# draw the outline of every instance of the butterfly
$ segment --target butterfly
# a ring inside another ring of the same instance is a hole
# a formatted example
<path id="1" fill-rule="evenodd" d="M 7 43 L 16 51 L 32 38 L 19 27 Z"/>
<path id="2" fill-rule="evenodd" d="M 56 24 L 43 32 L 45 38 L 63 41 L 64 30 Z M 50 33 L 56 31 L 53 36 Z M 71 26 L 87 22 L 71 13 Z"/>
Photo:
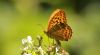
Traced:
<path id="1" fill-rule="evenodd" d="M 71 28 L 67 23 L 67 21 L 65 13 L 62 9 L 56 9 L 51 15 L 48 23 L 48 27 L 47 30 L 44 31 L 44 33 L 46 33 L 48 37 L 55 39 L 59 44 L 59 40 L 66 41 L 67 41 L 71 38 L 72 34 L 72 29 Z"/>

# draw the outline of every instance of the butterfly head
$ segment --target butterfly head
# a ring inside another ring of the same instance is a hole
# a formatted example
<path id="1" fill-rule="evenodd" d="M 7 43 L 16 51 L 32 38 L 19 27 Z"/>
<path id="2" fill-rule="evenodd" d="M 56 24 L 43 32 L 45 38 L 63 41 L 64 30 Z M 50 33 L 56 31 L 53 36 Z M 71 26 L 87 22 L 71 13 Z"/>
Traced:
<path id="1" fill-rule="evenodd" d="M 44 32 L 47 36 L 48 35 L 47 30 L 44 30 Z"/>
<path id="2" fill-rule="evenodd" d="M 42 31 L 45 33 L 47 33 L 47 30 Z"/>
<path id="3" fill-rule="evenodd" d="M 44 30 L 44 33 L 49 37 L 51 37 L 50 33 L 46 30 Z"/>

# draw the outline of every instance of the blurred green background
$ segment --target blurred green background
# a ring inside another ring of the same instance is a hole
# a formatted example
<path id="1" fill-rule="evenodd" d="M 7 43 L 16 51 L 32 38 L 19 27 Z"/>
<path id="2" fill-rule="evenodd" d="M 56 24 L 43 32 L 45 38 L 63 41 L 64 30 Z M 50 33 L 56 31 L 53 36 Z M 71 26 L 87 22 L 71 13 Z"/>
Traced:
<path id="1" fill-rule="evenodd" d="M 39 35 L 43 36 L 43 38 L 44 44 L 48 44 L 45 42 L 48 42 L 47 36 L 43 33 L 43 30 L 47 28 L 48 20 L 52 12 L 56 9 L 60 8 L 65 10 L 66 11 L 66 15 L 68 18 L 68 24 L 72 27 L 73 33 L 73 35 L 71 39 L 67 42 L 62 42 L 62 46 L 71 54 L 69 55 L 100 55 L 100 22 L 100 1 L 98 0 L 0 0 L 0 55 L 20 55 L 21 51 L 21 47 L 22 43 L 21 42 L 22 38 L 24 38 L 29 35 L 31 35 L 34 40 L 38 34 Z M 42 25 L 43 27 L 43 28 L 41 27 Z"/>

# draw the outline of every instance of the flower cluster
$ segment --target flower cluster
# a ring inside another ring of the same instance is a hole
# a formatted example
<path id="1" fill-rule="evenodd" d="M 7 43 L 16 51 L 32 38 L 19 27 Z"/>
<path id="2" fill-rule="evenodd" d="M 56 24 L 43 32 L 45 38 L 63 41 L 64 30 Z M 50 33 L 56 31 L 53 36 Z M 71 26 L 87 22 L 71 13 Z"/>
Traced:
<path id="1" fill-rule="evenodd" d="M 41 44 L 43 40 L 42 41 L 43 38 L 39 35 L 38 34 L 37 39 L 39 43 L 38 45 L 35 45 L 34 41 L 31 36 L 27 36 L 27 37 L 22 39 L 22 44 L 23 46 L 21 55 L 69 55 L 69 53 L 64 50 L 64 49 L 59 46 L 56 45 L 56 44 L 49 46 L 48 46 L 47 50 L 43 50 L 42 45 Z M 52 54 L 52 52 L 53 52 L 53 53 Z"/>

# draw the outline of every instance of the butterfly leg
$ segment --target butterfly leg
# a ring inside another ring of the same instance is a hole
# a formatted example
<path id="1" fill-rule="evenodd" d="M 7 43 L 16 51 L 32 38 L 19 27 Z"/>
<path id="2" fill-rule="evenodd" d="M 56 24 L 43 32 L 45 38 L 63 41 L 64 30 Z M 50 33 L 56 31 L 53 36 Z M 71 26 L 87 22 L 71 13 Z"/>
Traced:
<path id="1" fill-rule="evenodd" d="M 57 44 L 57 46 L 61 46 L 61 42 L 59 40 L 55 39 Z"/>
<path id="2" fill-rule="evenodd" d="M 54 41 L 54 37 L 53 40 L 53 46 L 55 44 Z"/>

